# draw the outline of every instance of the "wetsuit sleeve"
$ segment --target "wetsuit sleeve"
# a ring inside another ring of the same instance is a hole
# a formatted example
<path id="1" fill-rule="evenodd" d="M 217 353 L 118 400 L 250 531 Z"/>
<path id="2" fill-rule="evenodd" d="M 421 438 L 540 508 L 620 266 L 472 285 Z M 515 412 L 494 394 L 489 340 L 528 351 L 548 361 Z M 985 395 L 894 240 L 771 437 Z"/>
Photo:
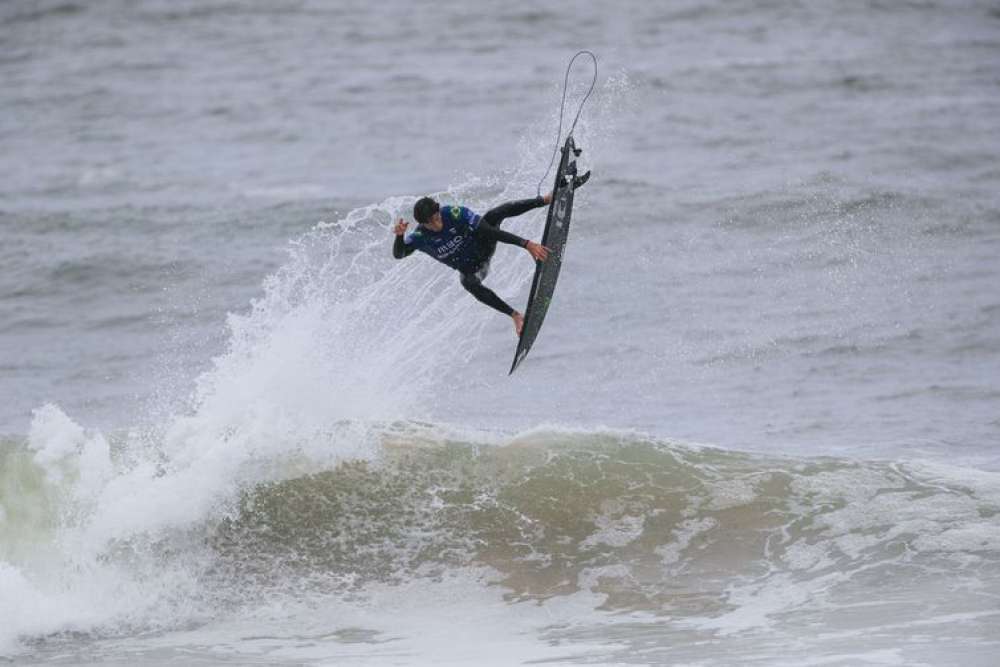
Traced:
<path id="1" fill-rule="evenodd" d="M 461 281 L 462 286 L 480 302 L 508 316 L 512 315 L 514 310 L 490 289 L 484 286 L 479 279 L 472 274 L 462 274 Z"/>
<path id="2" fill-rule="evenodd" d="M 393 256 L 397 259 L 401 259 L 408 256 L 413 253 L 416 249 L 414 246 L 406 244 L 403 235 L 396 235 L 393 246 Z"/>
<path id="3" fill-rule="evenodd" d="M 494 226 L 483 224 L 476 229 L 477 236 L 489 240 L 494 240 L 503 243 L 525 247 L 528 241 L 523 238 Z"/>

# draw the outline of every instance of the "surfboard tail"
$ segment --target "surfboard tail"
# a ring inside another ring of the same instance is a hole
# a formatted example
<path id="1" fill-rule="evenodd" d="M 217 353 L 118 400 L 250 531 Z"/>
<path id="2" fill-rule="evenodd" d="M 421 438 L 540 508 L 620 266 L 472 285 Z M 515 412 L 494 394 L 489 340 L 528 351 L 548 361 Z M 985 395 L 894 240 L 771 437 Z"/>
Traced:
<path id="1" fill-rule="evenodd" d="M 521 350 L 519 346 L 519 352 L 515 356 L 510 369 L 508 375 L 511 375 L 517 368 L 521 362 L 526 356 L 528 351 L 527 349 Z"/>

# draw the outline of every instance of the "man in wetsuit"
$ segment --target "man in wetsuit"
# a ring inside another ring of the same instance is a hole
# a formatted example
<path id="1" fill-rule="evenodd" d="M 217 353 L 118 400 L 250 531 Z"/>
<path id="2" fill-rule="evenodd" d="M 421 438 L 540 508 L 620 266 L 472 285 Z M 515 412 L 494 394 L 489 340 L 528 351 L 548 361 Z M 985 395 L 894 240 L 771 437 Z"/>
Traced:
<path id="1" fill-rule="evenodd" d="M 400 260 L 418 250 L 460 272 L 462 286 L 481 302 L 512 318 L 516 333 L 520 336 L 524 321 L 522 314 L 512 308 L 481 282 L 488 274 L 490 261 L 495 251 L 497 242 L 521 246 L 537 261 L 544 261 L 548 256 L 549 250 L 541 245 L 500 229 L 501 221 L 551 203 L 552 195 L 508 202 L 495 207 L 482 216 L 463 206 L 441 206 L 430 197 L 423 197 L 416 202 L 413 213 L 419 227 L 408 235 L 404 235 L 409 224 L 400 218 L 394 228 L 393 256 Z M 574 189 L 584 183 L 590 177 L 588 172 L 574 180 Z"/>

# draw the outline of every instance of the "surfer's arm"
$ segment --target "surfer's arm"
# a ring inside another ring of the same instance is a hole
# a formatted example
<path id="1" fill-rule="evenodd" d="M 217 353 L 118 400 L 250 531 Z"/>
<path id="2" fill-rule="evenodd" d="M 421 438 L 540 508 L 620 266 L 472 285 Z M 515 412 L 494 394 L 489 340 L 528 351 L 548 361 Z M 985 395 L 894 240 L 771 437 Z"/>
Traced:
<path id="1" fill-rule="evenodd" d="M 484 224 L 477 227 L 476 234 L 487 239 L 518 246 L 526 249 L 536 261 L 544 261 L 548 256 L 549 252 L 548 248 L 493 226 Z"/>
<path id="2" fill-rule="evenodd" d="M 406 244 L 403 235 L 399 235 L 395 237 L 393 248 L 393 256 L 397 259 L 401 259 L 410 255 L 415 251 L 415 247 Z"/>
<path id="3" fill-rule="evenodd" d="M 482 224 L 476 229 L 476 234 L 488 240 L 493 240 L 504 243 L 523 247 L 527 247 L 528 241 L 521 237 L 488 224 Z"/>
<path id="4" fill-rule="evenodd" d="M 404 235 L 408 224 L 401 218 L 394 227 L 395 240 L 393 246 L 393 256 L 397 259 L 401 259 L 413 253 L 416 249 L 415 247 L 406 243 Z"/>

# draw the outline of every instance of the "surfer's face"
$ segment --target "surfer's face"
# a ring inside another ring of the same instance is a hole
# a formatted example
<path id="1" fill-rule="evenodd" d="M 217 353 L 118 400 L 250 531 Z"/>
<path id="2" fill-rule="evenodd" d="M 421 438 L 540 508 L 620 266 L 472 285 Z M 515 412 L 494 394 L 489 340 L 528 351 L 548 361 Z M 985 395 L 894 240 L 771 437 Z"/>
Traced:
<path id="1" fill-rule="evenodd" d="M 432 215 L 428 221 L 424 226 L 434 232 L 439 232 L 443 229 L 443 225 L 441 217 L 440 210 Z"/>

